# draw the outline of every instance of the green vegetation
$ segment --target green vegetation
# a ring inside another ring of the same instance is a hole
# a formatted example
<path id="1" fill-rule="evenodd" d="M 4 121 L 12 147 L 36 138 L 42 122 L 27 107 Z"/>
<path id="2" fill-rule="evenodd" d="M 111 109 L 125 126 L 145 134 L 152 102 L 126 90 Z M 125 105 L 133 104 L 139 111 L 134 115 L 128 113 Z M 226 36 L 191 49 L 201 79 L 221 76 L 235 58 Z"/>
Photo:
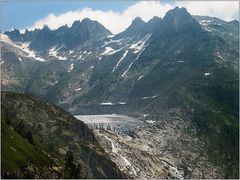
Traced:
<path id="1" fill-rule="evenodd" d="M 213 75 L 204 79 L 196 79 L 189 84 L 188 87 L 189 94 L 188 99 L 195 111 L 192 115 L 193 121 L 197 126 L 199 130 L 199 136 L 205 141 L 208 154 L 209 161 L 210 161 L 218 166 L 222 167 L 224 173 L 226 178 L 239 178 L 239 171 L 238 173 L 239 166 L 238 162 L 239 156 L 239 116 L 238 107 L 239 109 L 238 94 L 239 90 L 238 83 L 238 74 L 233 71 L 229 71 L 229 67 L 227 67 L 216 69 L 213 73 Z"/>
<path id="2" fill-rule="evenodd" d="M 13 172 L 24 167 L 29 166 L 35 166 L 39 167 L 43 166 L 46 167 L 50 167 L 51 165 L 51 161 L 42 151 L 26 141 L 26 139 L 21 136 L 16 132 L 9 127 L 3 125 L 3 122 L 2 124 L 2 128 L 3 128 L 2 132 L 1 147 L 1 154 L 2 160 L 1 164 L 2 168 L 2 172 Z"/>
<path id="3" fill-rule="evenodd" d="M 7 178 L 64 178 L 119 178 L 123 177 L 116 164 L 112 162 L 102 148 L 98 145 L 92 131 L 82 122 L 76 119 L 70 114 L 57 106 L 40 99 L 29 94 L 19 94 L 7 92 L 2 92 L 1 113 L 2 117 L 1 121 L 2 127 L 2 158 L 2 177 Z M 71 152 L 70 154 L 66 152 Z"/>
<path id="4" fill-rule="evenodd" d="M 40 169 L 45 168 L 51 167 L 53 163 L 51 159 L 45 154 L 43 152 L 41 148 L 38 148 L 42 145 L 38 142 L 38 146 L 34 145 L 34 139 L 32 134 L 29 130 L 26 137 L 24 137 L 13 129 L 13 124 L 15 120 L 14 113 L 10 113 L 2 110 L 1 116 L 1 129 L 2 127 L 1 136 L 1 169 L 2 177 L 18 177 L 15 173 L 20 172 L 27 167 L 32 167 Z M 6 108 L 2 106 L 2 109 Z M 20 175 L 23 176 L 25 175 Z"/>

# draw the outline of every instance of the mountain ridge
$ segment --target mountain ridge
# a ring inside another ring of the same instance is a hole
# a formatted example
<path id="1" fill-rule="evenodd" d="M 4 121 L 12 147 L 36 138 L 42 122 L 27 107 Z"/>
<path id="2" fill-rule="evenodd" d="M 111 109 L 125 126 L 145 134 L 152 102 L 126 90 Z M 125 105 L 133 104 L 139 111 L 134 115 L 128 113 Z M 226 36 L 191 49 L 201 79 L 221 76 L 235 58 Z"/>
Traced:
<path id="1" fill-rule="evenodd" d="M 186 9 L 177 7 L 167 12 L 163 19 L 154 17 L 146 23 L 137 18 L 125 31 L 115 35 L 105 35 L 100 38 L 93 39 L 79 43 L 73 48 L 67 49 L 60 44 L 47 47 L 45 52 L 35 52 L 47 61 L 36 61 L 32 58 L 26 57 L 16 49 L 6 42 L 3 43 L 2 50 L 4 83 L 3 90 L 18 91 L 19 86 L 22 92 L 29 92 L 45 98 L 75 115 L 84 114 L 99 114 L 114 113 L 139 116 L 148 122 L 161 133 L 165 126 L 170 133 L 172 128 L 178 132 L 181 137 L 187 135 L 191 139 L 197 138 L 201 145 L 198 153 L 202 152 L 207 161 L 203 160 L 199 170 L 193 170 L 193 177 L 187 170 L 183 176 L 187 178 L 203 178 L 198 173 L 205 168 L 204 164 L 208 163 L 207 168 L 216 167 L 216 174 L 206 169 L 206 178 L 217 178 L 221 177 L 235 178 L 240 175 L 235 170 L 239 168 L 236 161 L 238 156 L 237 138 L 238 100 L 239 51 L 237 47 L 239 42 L 238 27 L 236 22 L 228 22 L 209 17 L 191 16 Z M 184 152 L 180 157 L 181 161 L 176 162 L 176 167 L 186 167 L 192 169 L 195 159 L 189 160 Z M 170 157 L 179 159 L 173 150 L 168 151 L 168 147 L 164 145 Z M 180 149 L 184 145 L 183 141 L 190 139 L 179 140 L 181 144 L 174 138 L 173 143 L 178 144 Z M 59 34 L 63 33 L 67 27 L 63 26 L 57 30 Z M 187 123 L 193 129 L 185 129 L 181 122 Z M 76 22 L 76 27 L 81 25 L 81 22 Z M 167 139 L 163 137 L 163 141 L 172 141 Z M 188 152 L 194 154 L 195 149 Z M 36 69 L 31 70 L 34 65 Z"/>
<path id="2" fill-rule="evenodd" d="M 8 35 L 12 40 L 17 40 L 21 42 L 25 42 L 30 41 L 30 49 L 36 50 L 39 51 L 46 50 L 46 48 L 50 48 L 50 47 L 58 44 L 62 44 L 71 49 L 71 48 L 75 47 L 80 43 L 82 43 L 93 38 L 95 38 L 104 37 L 111 34 L 112 33 L 108 30 L 102 25 L 96 21 L 90 20 L 89 18 L 85 18 L 81 21 L 74 21 L 74 22 L 71 27 L 63 26 L 62 26 L 55 30 L 51 30 L 47 25 L 44 25 L 42 29 L 37 29 L 30 31 L 25 31 L 25 33 L 24 34 L 20 34 L 19 30 L 15 30 L 10 32 L 5 32 L 4 34 Z M 43 47 L 41 47 L 41 43 L 45 43 Z M 84 33 L 84 35 L 82 34 L 80 33 Z"/>

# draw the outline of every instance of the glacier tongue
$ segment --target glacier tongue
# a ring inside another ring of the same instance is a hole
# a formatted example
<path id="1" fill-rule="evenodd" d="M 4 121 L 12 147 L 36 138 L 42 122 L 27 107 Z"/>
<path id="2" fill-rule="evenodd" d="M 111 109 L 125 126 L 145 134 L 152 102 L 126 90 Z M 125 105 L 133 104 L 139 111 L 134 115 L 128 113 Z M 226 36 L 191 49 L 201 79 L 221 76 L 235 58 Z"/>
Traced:
<path id="1" fill-rule="evenodd" d="M 117 134 L 126 135 L 132 134 L 132 133 L 137 126 L 141 125 L 142 122 L 134 118 L 128 116 L 122 115 L 110 114 L 106 114 L 104 115 L 80 115 L 74 116 L 78 119 L 81 120 L 87 124 L 90 128 L 102 130 L 110 130 L 115 133 Z"/>
<path id="2" fill-rule="evenodd" d="M 192 177 L 199 178 L 202 172 L 207 167 L 211 168 L 207 171 L 212 173 L 211 169 L 216 169 L 208 163 L 205 154 L 204 157 L 199 149 L 204 148 L 204 144 L 196 138 L 193 138 L 182 129 L 184 127 L 189 127 L 189 122 L 185 119 L 180 118 L 177 113 L 171 118 L 160 121 L 153 119 L 150 113 L 141 114 L 139 119 L 123 115 L 110 114 L 100 115 L 84 115 L 76 116 L 78 119 L 83 121 L 92 128 L 95 135 L 99 143 L 110 157 L 117 165 L 121 171 L 127 174 L 131 178 L 139 178 L 180 179 Z M 207 164 L 202 170 L 200 167 L 196 167 L 195 162 L 196 157 L 199 157 L 199 162 Z M 178 112 L 178 109 L 173 109 L 167 113 Z M 184 149 L 180 151 L 179 147 L 184 147 Z M 151 99 L 157 96 L 150 96 Z M 189 164 L 185 164 L 186 161 Z"/>

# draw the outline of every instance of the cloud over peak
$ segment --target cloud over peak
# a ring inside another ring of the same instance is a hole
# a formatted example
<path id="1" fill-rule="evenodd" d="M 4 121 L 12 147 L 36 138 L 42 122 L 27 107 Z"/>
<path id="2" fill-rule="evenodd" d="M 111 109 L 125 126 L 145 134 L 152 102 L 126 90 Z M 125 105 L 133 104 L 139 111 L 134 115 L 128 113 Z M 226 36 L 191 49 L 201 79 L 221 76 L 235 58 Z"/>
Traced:
<path id="1" fill-rule="evenodd" d="M 31 27 L 27 27 L 27 29 L 32 30 L 36 28 L 42 28 L 45 24 L 51 29 L 55 29 L 66 24 L 70 27 L 74 21 L 83 19 L 87 17 L 93 20 L 95 20 L 102 24 L 114 34 L 118 33 L 126 29 L 130 25 L 132 20 L 136 17 L 141 17 L 144 21 L 148 21 L 154 16 L 163 17 L 168 10 L 172 9 L 177 6 L 181 7 L 185 7 L 192 15 L 200 15 L 217 17 L 226 20 L 230 20 L 237 19 L 239 11 L 238 8 L 239 6 L 238 1 L 176 1 L 170 4 L 165 3 L 161 3 L 161 1 L 140 1 L 130 6 L 123 11 L 119 12 L 98 10 L 94 10 L 88 7 L 74 11 L 69 11 L 59 15 L 51 14 L 47 15 L 46 17 L 35 22 Z"/>

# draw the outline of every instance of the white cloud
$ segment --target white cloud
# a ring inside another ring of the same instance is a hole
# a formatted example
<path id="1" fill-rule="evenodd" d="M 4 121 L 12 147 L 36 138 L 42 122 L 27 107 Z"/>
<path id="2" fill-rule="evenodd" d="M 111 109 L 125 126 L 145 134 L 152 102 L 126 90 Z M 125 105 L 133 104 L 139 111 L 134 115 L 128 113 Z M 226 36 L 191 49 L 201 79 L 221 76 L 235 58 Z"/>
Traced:
<path id="1" fill-rule="evenodd" d="M 42 28 L 44 24 L 48 25 L 52 29 L 56 29 L 61 26 L 66 24 L 70 27 L 75 20 L 81 20 L 85 17 L 95 20 L 102 24 L 113 33 L 115 34 L 120 32 L 127 28 L 131 23 L 132 20 L 137 16 L 141 17 L 144 21 L 148 21 L 154 16 L 163 17 L 168 10 L 172 9 L 176 6 L 182 7 L 186 7 L 189 12 L 194 15 L 204 15 L 218 17 L 222 19 L 227 20 L 237 19 L 238 15 L 238 1 L 177 1 L 170 4 L 164 3 L 159 2 L 161 1 L 141 1 L 130 6 L 121 12 L 94 10 L 88 7 L 74 11 L 70 11 L 59 15 L 50 14 L 43 19 L 37 21 L 30 27 L 27 28 L 30 30 L 37 28 Z"/>
<path id="2" fill-rule="evenodd" d="M 197 15 L 210 16 L 217 17 L 223 19 L 227 21 L 235 19 L 238 19 L 239 7 L 239 2 L 237 1 L 188 1 L 182 2 L 184 1 L 179 1 L 175 3 L 177 4 L 176 5 L 187 8 L 188 11 L 193 15 Z"/>

